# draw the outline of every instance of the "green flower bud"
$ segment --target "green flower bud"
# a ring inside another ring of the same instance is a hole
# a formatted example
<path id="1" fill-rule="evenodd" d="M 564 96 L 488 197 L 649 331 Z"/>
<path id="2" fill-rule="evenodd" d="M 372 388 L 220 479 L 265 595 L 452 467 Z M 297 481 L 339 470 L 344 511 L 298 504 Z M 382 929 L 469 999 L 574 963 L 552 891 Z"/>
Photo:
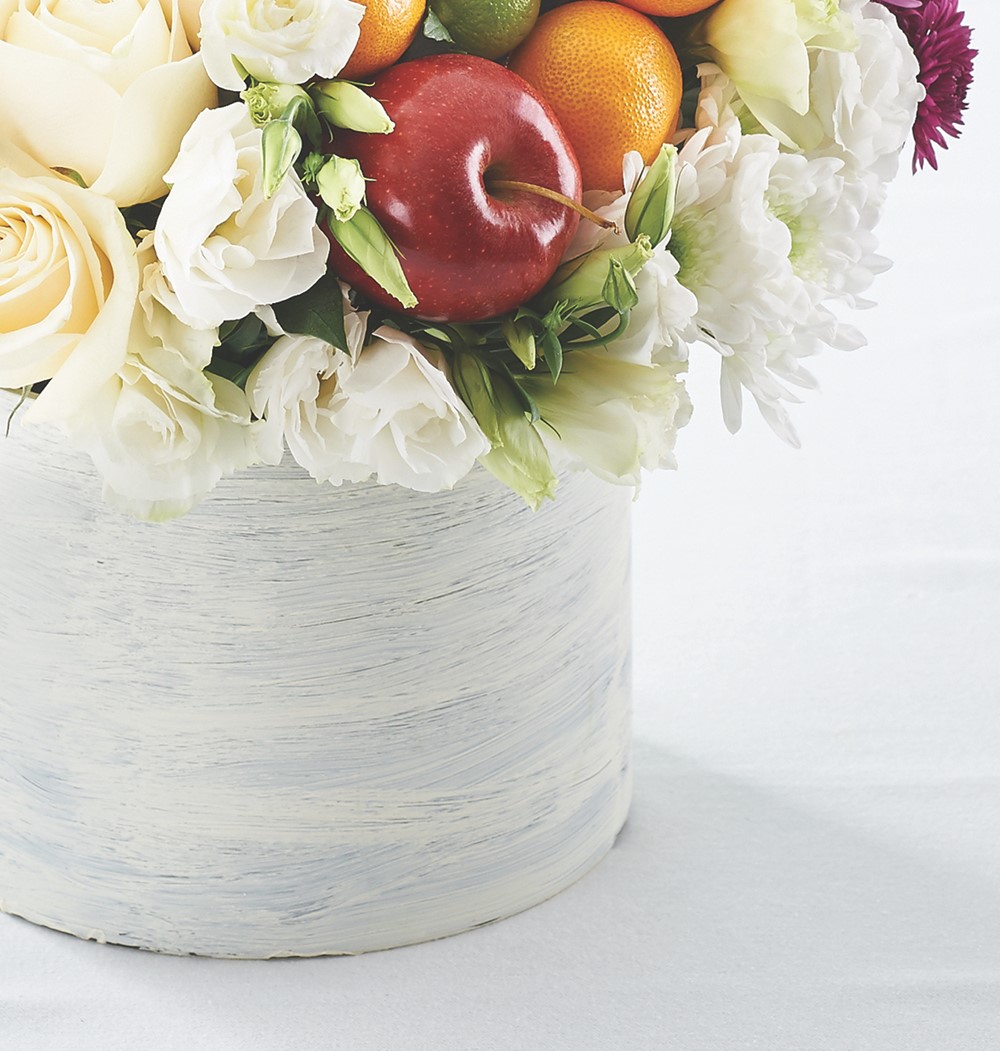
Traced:
<path id="1" fill-rule="evenodd" d="M 626 234 L 632 242 L 641 234 L 646 234 L 654 248 L 665 240 L 670 230 L 675 205 L 676 185 L 677 151 L 673 145 L 666 144 L 662 148 L 647 172 L 643 175 L 629 201 L 624 220 Z"/>
<path id="2" fill-rule="evenodd" d="M 620 247 L 593 251 L 562 265 L 556 272 L 553 279 L 533 305 L 540 311 L 550 309 L 558 303 L 565 303 L 564 316 L 585 314 L 589 311 L 610 305 L 621 313 L 635 304 L 626 287 L 653 255 L 650 239 L 646 234 L 640 234 L 635 242 Z M 635 290 L 631 283 L 632 296 Z"/>
<path id="3" fill-rule="evenodd" d="M 346 222 L 354 216 L 363 203 L 365 195 L 365 181 L 359 163 L 354 159 L 331 156 L 316 175 L 316 187 L 321 198 L 331 209 L 338 220 Z"/>
<path id="4" fill-rule="evenodd" d="M 381 104 L 356 85 L 348 82 L 335 80 L 320 83 L 314 88 L 316 108 L 333 126 L 364 133 L 387 134 L 394 130 L 394 125 Z"/>

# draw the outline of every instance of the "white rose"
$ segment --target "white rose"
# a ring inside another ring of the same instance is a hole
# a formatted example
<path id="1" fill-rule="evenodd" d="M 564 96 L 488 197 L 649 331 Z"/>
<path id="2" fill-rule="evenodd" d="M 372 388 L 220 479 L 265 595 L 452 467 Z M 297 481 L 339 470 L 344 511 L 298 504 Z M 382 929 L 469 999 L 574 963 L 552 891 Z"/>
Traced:
<path id="1" fill-rule="evenodd" d="M 205 373 L 218 335 L 214 330 L 193 330 L 171 315 L 154 294 L 160 275 L 151 251 L 144 251 L 143 287 L 133 316 L 127 357 L 121 367 L 63 425 L 72 442 L 89 453 L 104 479 L 104 498 L 116 508 L 146 520 L 164 520 L 186 513 L 226 475 L 257 461 L 256 436 L 245 394 L 230 381 Z"/>
<path id="2" fill-rule="evenodd" d="M 288 447 L 298 462 L 318 481 L 359 482 L 375 476 L 380 484 L 398 484 L 424 493 L 451 489 L 491 446 L 452 386 L 440 355 L 425 350 L 403 333 L 382 326 L 356 359 L 310 337 L 285 337 L 278 341 L 262 362 L 248 386 L 254 410 L 271 424 L 279 417 Z"/>
<path id="3" fill-rule="evenodd" d="M 690 420 L 691 404 L 682 382 L 676 377 L 682 366 L 645 366 L 618 360 L 608 353 L 577 351 L 567 354 L 558 382 L 532 377 L 522 382 L 535 400 L 543 422 L 539 428 L 556 459 L 574 467 L 583 467 L 609 482 L 639 486 L 641 469 L 676 468 L 673 451 L 677 430 Z"/>
<path id="4" fill-rule="evenodd" d="M 289 172 L 271 198 L 263 196 L 260 129 L 254 127 L 245 104 L 237 103 L 201 114 L 182 141 L 179 155 L 165 177 L 172 185 L 154 230 L 154 244 L 166 278 L 175 292 L 183 320 L 196 327 L 209 327 L 246 316 L 260 305 L 277 303 L 308 290 L 325 272 L 329 245 L 316 223 L 317 211 L 294 172 Z"/>
<path id="5" fill-rule="evenodd" d="M 58 3 L 51 0 L 4 0 L 0 5 L 0 136 L 47 166 L 74 169 L 93 190 L 125 206 L 157 198 L 167 191 L 162 179 L 187 128 L 201 110 L 216 104 L 216 91 L 186 39 L 176 0 L 78 0 L 74 3 Z"/>
<path id="6" fill-rule="evenodd" d="M 359 39 L 359 25 L 365 11 L 364 5 L 346 0 L 296 0 L 295 4 L 274 0 L 204 0 L 201 9 L 201 50 L 208 74 L 218 86 L 239 91 L 245 86 L 233 62 L 234 58 L 257 80 L 290 84 L 302 83 L 314 76 L 330 78 L 336 75 L 348 61 Z"/>
<path id="7" fill-rule="evenodd" d="M 0 140 L 0 387 L 18 388 L 48 379 L 52 380 L 26 416 L 35 420 L 56 419 L 70 411 L 117 370 L 125 356 L 131 317 L 139 284 L 135 244 L 113 202 L 47 171 Z"/>

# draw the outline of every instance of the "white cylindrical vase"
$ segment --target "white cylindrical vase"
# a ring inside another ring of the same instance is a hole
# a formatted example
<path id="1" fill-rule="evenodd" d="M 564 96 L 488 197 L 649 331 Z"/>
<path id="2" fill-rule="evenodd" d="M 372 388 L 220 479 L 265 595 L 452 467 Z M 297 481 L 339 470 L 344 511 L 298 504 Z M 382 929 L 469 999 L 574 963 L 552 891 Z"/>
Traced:
<path id="1" fill-rule="evenodd" d="M 354 953 L 438 938 L 516 913 L 550 897 L 582 876 L 608 851 L 625 819 L 630 793 L 629 492 L 580 474 L 563 479 L 556 502 L 534 513 L 483 471 L 474 472 L 450 494 L 423 495 L 391 486 L 318 487 L 294 464 L 254 469 L 227 481 L 191 515 L 166 525 L 139 524 L 104 507 L 91 463 L 48 428 L 17 425 L 0 450 L 0 909 L 78 936 L 172 953 L 254 958 Z M 0 394 L 5 416 L 16 399 Z"/>

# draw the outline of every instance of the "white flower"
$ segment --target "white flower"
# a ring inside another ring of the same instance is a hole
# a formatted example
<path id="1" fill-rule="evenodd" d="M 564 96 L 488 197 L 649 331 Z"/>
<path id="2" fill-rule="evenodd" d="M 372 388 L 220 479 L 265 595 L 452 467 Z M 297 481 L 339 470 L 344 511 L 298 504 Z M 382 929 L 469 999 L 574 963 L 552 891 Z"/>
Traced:
<path id="1" fill-rule="evenodd" d="M 259 441 L 263 463 L 274 464 L 281 462 L 286 444 L 294 459 L 315 477 L 319 468 L 313 468 L 327 458 L 343 455 L 347 437 L 337 426 L 329 410 L 328 397 L 337 381 L 338 370 L 348 370 L 361 351 L 365 340 L 368 312 L 355 311 L 346 295 L 346 286 L 341 285 L 349 356 L 319 338 L 284 333 L 269 310 L 262 313 L 269 332 L 279 337 L 255 369 L 246 385 L 253 412 L 262 420 Z"/>
<path id="2" fill-rule="evenodd" d="M 237 91 L 244 87 L 244 82 L 233 63 L 234 58 L 257 80 L 290 84 L 303 83 L 315 75 L 326 78 L 334 77 L 348 61 L 359 39 L 359 25 L 365 11 L 364 5 L 345 0 L 243 0 L 204 0 L 201 9 L 201 51 L 209 75 L 218 86 Z"/>
<path id="3" fill-rule="evenodd" d="M 568 353 L 557 384 L 548 379 L 531 377 L 522 381 L 538 406 L 542 421 L 539 429 L 556 459 L 571 467 L 583 467 L 609 482 L 639 486 L 641 469 L 676 468 L 673 452 L 677 430 L 690 420 L 691 408 L 687 392 L 677 376 L 683 366 L 641 365 L 621 361 L 608 352 L 575 351 Z"/>
<path id="4" fill-rule="evenodd" d="M 198 56 L 192 54 L 175 0 L 79 0 L 69 3 L 52 0 L 8 0 L 0 4 L 0 138 L 23 150 L 45 166 L 74 169 L 92 189 L 124 206 L 154 199 L 166 192 L 162 177 L 175 156 L 182 136 L 200 111 L 216 104 L 217 94 Z"/>
<path id="5" fill-rule="evenodd" d="M 743 389 L 751 393 L 768 423 L 792 445 L 798 442 L 782 404 L 799 400 L 788 386 L 809 387 L 815 383 L 799 360 L 827 346 L 850 349 L 861 343 L 857 331 L 840 323 L 830 305 L 868 306 L 861 297 L 887 262 L 876 254 L 866 185 L 845 180 L 842 160 L 781 152 L 771 136 L 754 134 L 735 139 L 721 130 L 730 123 L 726 111 L 731 91 L 723 76 L 709 69 L 706 78 L 707 91 L 717 104 L 699 108 L 699 128 L 682 149 L 673 245 L 681 264 L 680 279 L 698 298 L 697 326 L 702 339 L 722 354 L 722 397 L 724 418 L 731 431 L 740 428 Z"/>
<path id="6" fill-rule="evenodd" d="M 0 387 L 17 388 L 52 378 L 43 393 L 32 405 L 26 419 L 54 421 L 72 410 L 118 369 L 124 359 L 139 280 L 135 245 L 114 202 L 50 173 L 0 140 Z"/>
<path id="7" fill-rule="evenodd" d="M 775 106 L 799 114 L 807 113 L 809 105 L 810 51 L 817 49 L 851 50 L 856 44 L 849 18 L 841 11 L 837 0 L 722 0 L 693 30 L 693 42 L 705 51 L 736 85 L 746 105 L 764 122 Z"/>
<path id="8" fill-rule="evenodd" d="M 854 53 L 818 52 L 815 57 L 811 83 L 811 107 L 822 123 L 823 138 L 815 147 L 815 152 L 841 158 L 847 178 L 884 184 L 896 176 L 899 155 L 912 130 L 918 105 L 924 95 L 924 87 L 918 82 L 919 64 L 894 15 L 880 3 L 865 3 L 861 0 L 844 0 L 845 11 L 853 18 L 859 43 Z M 881 201 L 881 187 L 873 187 L 874 195 Z"/>
<path id="9" fill-rule="evenodd" d="M 152 252 L 145 249 L 143 283 L 132 324 L 127 358 L 116 374 L 104 384 L 63 424 L 71 441 L 90 455 L 104 480 L 104 498 L 116 508 L 143 519 L 163 520 L 185 514 L 227 474 L 258 461 L 256 442 L 246 395 L 233 383 L 205 372 L 218 336 L 215 330 L 193 330 L 169 313 L 152 292 L 161 279 Z"/>
<path id="10" fill-rule="evenodd" d="M 317 212 L 294 172 L 289 172 L 271 198 L 265 198 L 262 184 L 260 130 L 254 127 L 246 107 L 239 103 L 201 114 L 182 141 L 179 156 L 166 175 L 172 185 L 154 230 L 154 245 L 165 275 L 177 298 L 182 319 L 193 326 L 207 328 L 248 315 L 258 306 L 277 303 L 308 290 L 325 272 L 329 245 L 316 223 Z"/>
<path id="11" fill-rule="evenodd" d="M 352 357 L 312 337 L 286 336 L 277 341 L 252 375 L 248 387 L 255 414 L 265 417 L 268 430 L 267 455 L 276 455 L 277 419 L 293 457 L 318 481 L 361 482 L 375 475 L 380 484 L 397 484 L 426 493 L 452 488 L 491 446 L 452 386 L 440 355 L 424 349 L 403 333 L 382 326 L 361 352 Z"/>

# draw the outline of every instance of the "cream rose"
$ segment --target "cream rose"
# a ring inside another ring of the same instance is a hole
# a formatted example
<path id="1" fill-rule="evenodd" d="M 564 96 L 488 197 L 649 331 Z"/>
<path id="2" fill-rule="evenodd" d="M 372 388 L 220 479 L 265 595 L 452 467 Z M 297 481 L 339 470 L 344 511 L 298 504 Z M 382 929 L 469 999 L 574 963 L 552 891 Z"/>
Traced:
<path id="1" fill-rule="evenodd" d="M 142 287 L 132 319 L 127 356 L 115 374 L 99 387 L 63 425 L 72 442 L 89 453 L 104 480 L 104 499 L 118 509 L 146 520 L 166 520 L 186 513 L 212 489 L 223 476 L 258 461 L 256 434 L 245 393 L 228 380 L 206 373 L 218 332 L 192 329 L 173 316 L 161 303 L 162 278 L 150 247 L 144 246 L 140 257 L 143 272 Z"/>
<path id="2" fill-rule="evenodd" d="M 364 5 L 347 0 L 298 0 L 294 4 L 277 0 L 204 0 L 200 12 L 202 53 L 207 71 L 216 85 L 231 90 L 241 90 L 245 85 L 233 62 L 234 58 L 257 80 L 290 84 L 301 84 L 315 75 L 327 78 L 335 76 L 347 63 L 359 39 L 359 26 L 365 11 Z"/>
<path id="3" fill-rule="evenodd" d="M 178 157 L 165 176 L 172 185 L 154 230 L 154 247 L 178 302 L 182 319 L 195 327 L 214 327 L 226 320 L 240 319 L 261 305 L 277 303 L 308 290 L 325 272 L 329 245 L 316 223 L 317 212 L 293 170 L 289 172 L 271 198 L 264 197 L 261 161 L 261 130 L 254 127 L 245 104 L 237 103 L 201 114 L 184 138 Z"/>
<path id="4" fill-rule="evenodd" d="M 201 110 L 216 104 L 217 96 L 200 58 L 192 53 L 175 0 L 77 0 L 73 4 L 51 0 L 0 0 L 0 136 L 47 166 L 74 169 L 93 190 L 125 206 L 157 198 L 167 192 L 161 177 L 172 162 L 184 133 Z"/>
<path id="5" fill-rule="evenodd" d="M 71 411 L 118 369 L 125 356 L 131 317 L 136 299 L 138 279 L 135 244 L 113 202 L 52 174 L 0 141 L 0 387 L 18 388 L 48 379 L 52 381 L 27 413 L 30 419 L 58 419 Z"/>

